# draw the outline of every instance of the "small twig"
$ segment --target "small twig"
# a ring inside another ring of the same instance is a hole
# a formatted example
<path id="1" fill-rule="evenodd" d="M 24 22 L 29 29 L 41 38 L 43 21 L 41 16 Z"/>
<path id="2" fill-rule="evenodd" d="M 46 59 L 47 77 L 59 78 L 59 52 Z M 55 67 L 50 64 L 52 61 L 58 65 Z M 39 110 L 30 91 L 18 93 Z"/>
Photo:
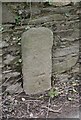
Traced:
<path id="1" fill-rule="evenodd" d="M 49 112 L 49 108 L 47 111 L 46 118 L 48 118 Z M 48 103 L 48 109 L 50 105 L 50 97 Z"/>
<path id="2" fill-rule="evenodd" d="M 51 108 L 44 106 L 41 107 L 44 108 L 45 108 L 52 112 L 57 113 L 59 113 L 61 109 L 61 108 L 58 110 L 54 110 Z"/>
<path id="3" fill-rule="evenodd" d="M 54 33 L 60 33 L 67 32 L 71 32 L 69 31 L 73 32 L 73 29 L 68 29 L 66 30 L 54 31 Z"/>
<path id="4" fill-rule="evenodd" d="M 22 76 L 13 83 L 16 84 L 19 80 L 23 78 Z"/>
<path id="5" fill-rule="evenodd" d="M 6 89 L 4 92 L 0 94 L 0 96 L 4 95 L 5 92 L 6 94 Z"/>
<path id="6" fill-rule="evenodd" d="M 4 74 L 12 72 L 12 70 L 8 70 L 10 71 L 5 71 L 1 73 Z"/>
<path id="7" fill-rule="evenodd" d="M 53 109 L 46 106 L 42 106 L 42 108 L 45 108 L 52 112 L 56 113 L 60 113 L 61 110 L 64 106 L 66 102 L 65 102 L 60 109 L 56 110 L 53 110 Z"/>
<path id="8" fill-rule="evenodd" d="M 20 95 L 22 93 L 22 91 L 18 93 L 17 95 L 14 94 L 14 97 L 18 97 L 18 95 Z M 20 86 L 19 86 L 20 87 Z M 23 91 L 24 91 L 24 90 Z"/>
<path id="9" fill-rule="evenodd" d="M 32 102 L 39 102 L 41 100 L 25 100 L 25 105 L 26 104 Z M 23 101 L 20 101 L 20 103 L 24 103 Z M 28 103 L 26 103 L 26 102 L 27 102 Z"/>
<path id="10" fill-rule="evenodd" d="M 28 102 L 37 102 L 41 100 L 39 100 L 25 100 Z"/>
<path id="11" fill-rule="evenodd" d="M 29 109 L 30 103 L 28 103 L 27 106 L 27 113 L 29 113 Z"/>
<path id="12" fill-rule="evenodd" d="M 0 84 L 0 89 L 4 84 L 5 86 L 5 82 L 6 84 L 10 78 L 10 76 L 4 83 L 3 82 L 1 86 Z"/>

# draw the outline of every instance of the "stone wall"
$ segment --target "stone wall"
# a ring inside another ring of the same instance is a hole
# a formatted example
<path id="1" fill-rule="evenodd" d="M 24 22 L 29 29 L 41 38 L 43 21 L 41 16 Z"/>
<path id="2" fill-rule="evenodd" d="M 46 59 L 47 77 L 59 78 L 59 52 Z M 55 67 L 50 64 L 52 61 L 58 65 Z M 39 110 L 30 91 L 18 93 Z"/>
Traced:
<path id="1" fill-rule="evenodd" d="M 3 58 L 3 64 L 7 66 L 3 71 L 9 71 L 9 66 L 11 70 L 19 73 L 15 73 L 15 78 L 16 80 L 18 76 L 22 76 L 22 67 L 20 67 L 20 70 L 18 71 L 17 67 L 19 68 L 16 63 L 14 67 L 14 63 L 19 61 L 21 58 L 21 37 L 22 33 L 33 27 L 46 27 L 53 31 L 53 35 L 54 39 L 53 38 L 52 57 L 52 85 L 56 84 L 55 83 L 55 82 L 64 81 L 74 80 L 77 81 L 79 76 L 78 77 L 79 69 L 79 65 L 78 61 L 79 55 L 79 21 L 80 23 L 79 16 L 79 6 L 78 4 L 65 6 L 61 7 L 48 6 L 45 4 L 41 6 L 39 4 L 35 6 L 33 4 L 31 9 L 25 4 L 23 2 L 21 6 L 19 3 L 13 3 L 15 4 L 9 3 L 10 4 L 5 3 L 8 4 L 5 6 L 9 8 L 6 10 L 11 12 L 8 12 L 4 11 L 5 15 L 10 14 L 10 20 L 8 16 L 6 20 L 4 15 L 2 20 L 3 24 L 3 29 L 4 27 L 3 34 L 3 42 L 6 38 L 6 44 L 4 42 L 4 46 L 7 44 L 8 44 L 7 50 L 6 52 L 4 48 L 3 53 L 6 54 L 10 54 L 11 58 L 9 57 Z M 11 77 L 12 81 L 11 83 L 13 83 L 13 77 Z M 20 62 L 19 66 L 21 66 L 22 66 L 21 62 Z M 8 72 L 7 72 L 7 76 L 9 76 Z M 7 60 L 8 58 L 10 59 L 8 60 Z M 4 79 L 5 80 L 6 76 Z M 16 42 L 15 40 L 16 38 Z"/>

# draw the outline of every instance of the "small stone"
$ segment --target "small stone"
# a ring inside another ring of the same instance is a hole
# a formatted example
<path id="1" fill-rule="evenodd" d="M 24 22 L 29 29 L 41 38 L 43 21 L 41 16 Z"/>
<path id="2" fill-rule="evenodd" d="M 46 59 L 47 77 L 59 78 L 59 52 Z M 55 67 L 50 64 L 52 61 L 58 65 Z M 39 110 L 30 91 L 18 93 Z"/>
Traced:
<path id="1" fill-rule="evenodd" d="M 15 100 L 15 104 L 16 103 L 19 101 Z"/>
<path id="2" fill-rule="evenodd" d="M 20 16 L 22 14 L 22 10 L 21 10 L 18 11 Z"/>
<path id="3" fill-rule="evenodd" d="M 19 59 L 20 64 L 22 61 L 22 59 Z"/>
<path id="4" fill-rule="evenodd" d="M 18 41 L 18 45 L 21 45 L 20 41 L 19 43 Z"/>
<path id="5" fill-rule="evenodd" d="M 8 98 L 10 101 L 12 97 L 9 95 Z"/>
<path id="6" fill-rule="evenodd" d="M 21 86 L 21 84 L 17 83 L 15 84 L 7 86 L 9 87 L 5 90 L 11 94 L 17 93 L 21 93 L 23 90 Z"/>
<path id="7" fill-rule="evenodd" d="M 29 30 L 31 28 L 28 26 L 24 29 Z"/>
<path id="8" fill-rule="evenodd" d="M 53 64 L 54 72 L 58 74 L 61 73 L 62 73 L 69 70 L 75 65 L 76 65 L 78 59 L 78 55 L 75 57 L 71 57 L 73 56 L 70 55 L 66 56 L 64 61 L 62 62 L 55 63 Z M 59 59 L 60 59 L 60 58 L 59 57 Z M 56 60 L 56 62 L 57 62 L 57 61 Z"/>
<path id="9" fill-rule="evenodd" d="M 11 61 L 15 59 L 15 57 L 9 54 L 6 56 L 6 60 L 4 60 L 4 62 L 5 64 L 9 64 Z"/>
<path id="10" fill-rule="evenodd" d="M 30 118 L 33 118 L 33 113 L 30 113 Z"/>
<path id="11" fill-rule="evenodd" d="M 73 99 L 69 97 L 68 100 L 70 101 L 74 100 Z"/>
<path id="12" fill-rule="evenodd" d="M 13 36 L 13 40 L 16 40 L 15 36 L 14 38 Z"/>
<path id="13" fill-rule="evenodd" d="M 11 72 L 12 76 L 16 77 L 20 75 L 20 73 L 18 72 L 12 72 L 12 74 Z"/>
<path id="14" fill-rule="evenodd" d="M 13 101 L 15 102 L 14 105 L 17 105 L 18 103 L 18 101 L 17 100 Z"/>
<path id="15" fill-rule="evenodd" d="M 9 46 L 9 44 L 4 41 L 0 41 L 0 49 L 4 48 Z"/>
<path id="16" fill-rule="evenodd" d="M 5 41 L 8 42 L 9 42 L 10 38 L 10 36 L 8 35 L 6 36 L 4 36 Z"/>
<path id="17" fill-rule="evenodd" d="M 25 101 L 25 98 L 22 98 L 22 101 Z"/>
<path id="18" fill-rule="evenodd" d="M 57 75 L 57 79 L 63 82 L 67 82 L 68 80 L 68 75 L 66 74 L 59 74 L 61 75 Z"/>

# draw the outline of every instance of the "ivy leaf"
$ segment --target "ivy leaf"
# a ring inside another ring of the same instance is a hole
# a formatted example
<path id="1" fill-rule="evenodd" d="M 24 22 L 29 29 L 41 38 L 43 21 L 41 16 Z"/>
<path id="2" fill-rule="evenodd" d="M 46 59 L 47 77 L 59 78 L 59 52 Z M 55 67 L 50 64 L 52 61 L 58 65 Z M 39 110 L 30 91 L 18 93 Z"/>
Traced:
<path id="1" fill-rule="evenodd" d="M 19 23 L 21 19 L 21 17 L 20 16 L 16 16 L 15 21 L 17 23 Z"/>
<path id="2" fill-rule="evenodd" d="M 55 89 L 52 88 L 49 92 L 48 95 L 52 98 L 57 97 L 59 94 L 59 92 Z"/>

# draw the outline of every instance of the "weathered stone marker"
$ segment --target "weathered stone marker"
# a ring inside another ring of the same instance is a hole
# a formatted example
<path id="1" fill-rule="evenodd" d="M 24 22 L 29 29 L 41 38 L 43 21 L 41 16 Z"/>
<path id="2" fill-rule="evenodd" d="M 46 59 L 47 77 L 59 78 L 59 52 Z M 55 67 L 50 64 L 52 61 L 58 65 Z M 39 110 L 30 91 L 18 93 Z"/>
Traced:
<path id="1" fill-rule="evenodd" d="M 42 92 L 51 88 L 51 72 L 52 68 L 51 51 L 53 43 L 53 35 L 52 31 L 47 28 L 43 27 L 38 27 L 40 28 L 32 28 L 27 31 L 24 34 L 23 32 L 22 39 L 22 52 L 23 66 L 23 70 L 22 68 L 24 81 L 23 85 L 24 89 L 27 94 L 34 94 Z"/>

